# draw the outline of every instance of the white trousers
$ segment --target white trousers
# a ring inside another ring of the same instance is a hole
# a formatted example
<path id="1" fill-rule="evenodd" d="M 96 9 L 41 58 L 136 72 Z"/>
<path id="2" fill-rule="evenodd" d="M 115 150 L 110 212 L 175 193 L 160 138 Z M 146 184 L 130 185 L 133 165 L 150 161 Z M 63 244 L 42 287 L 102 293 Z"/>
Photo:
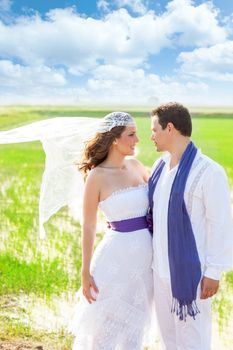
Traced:
<path id="1" fill-rule="evenodd" d="M 164 279 L 159 277 L 158 273 L 154 270 L 154 286 L 155 308 L 162 345 L 162 350 L 210 350 L 211 346 L 211 299 L 209 298 L 205 300 L 200 299 L 200 286 L 198 287 L 196 303 L 200 312 L 196 317 L 195 320 L 189 316 L 188 316 L 186 321 L 180 321 L 176 314 L 171 313 L 172 296 L 171 291 L 170 279 Z"/>

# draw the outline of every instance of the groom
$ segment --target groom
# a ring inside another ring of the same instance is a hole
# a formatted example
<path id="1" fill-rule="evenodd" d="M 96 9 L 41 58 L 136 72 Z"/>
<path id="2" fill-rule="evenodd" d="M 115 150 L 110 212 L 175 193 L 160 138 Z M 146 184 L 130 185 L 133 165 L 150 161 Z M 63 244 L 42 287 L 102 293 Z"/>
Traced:
<path id="1" fill-rule="evenodd" d="M 224 170 L 221 166 L 203 154 L 190 140 L 192 129 L 191 117 L 187 108 L 177 103 L 169 103 L 160 106 L 151 113 L 152 140 L 158 152 L 168 151 L 154 165 L 152 175 L 149 181 L 149 196 L 151 213 L 153 220 L 153 244 L 154 254 L 153 263 L 155 304 L 157 317 L 164 350 L 210 350 L 211 336 L 211 297 L 218 292 L 221 271 L 231 269 L 232 226 L 230 200 L 230 192 Z"/>

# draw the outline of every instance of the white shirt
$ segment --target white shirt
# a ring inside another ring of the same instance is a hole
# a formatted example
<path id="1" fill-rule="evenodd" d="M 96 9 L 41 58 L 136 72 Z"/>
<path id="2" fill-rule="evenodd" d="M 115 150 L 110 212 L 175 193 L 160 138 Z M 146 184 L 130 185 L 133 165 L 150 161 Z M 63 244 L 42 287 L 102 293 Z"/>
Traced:
<path id="1" fill-rule="evenodd" d="M 231 213 L 230 190 L 227 181 L 226 174 L 221 166 L 203 154 L 199 149 L 193 163 L 187 181 L 185 189 L 184 198 L 186 206 L 191 222 L 193 231 L 195 238 L 203 275 L 213 279 L 219 280 L 222 271 L 226 271 L 232 268 L 233 227 L 232 222 Z M 167 226 L 168 204 L 170 195 L 171 187 L 178 168 L 178 165 L 170 170 L 170 155 L 165 155 L 163 158 L 166 164 L 163 169 L 154 192 L 153 225 L 153 246 L 154 254 L 152 267 L 157 270 L 158 274 L 163 278 L 170 278 L 168 255 Z M 159 160 L 154 164 L 156 166 Z"/>

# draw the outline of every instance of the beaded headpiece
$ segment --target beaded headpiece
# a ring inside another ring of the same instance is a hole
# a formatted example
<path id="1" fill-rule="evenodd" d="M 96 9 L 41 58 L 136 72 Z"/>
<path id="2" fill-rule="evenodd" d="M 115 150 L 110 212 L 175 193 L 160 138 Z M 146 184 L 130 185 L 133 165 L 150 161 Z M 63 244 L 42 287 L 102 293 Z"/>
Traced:
<path id="1" fill-rule="evenodd" d="M 98 132 L 105 133 L 103 132 L 108 132 L 114 128 L 114 127 L 121 126 L 135 126 L 135 123 L 131 115 L 127 113 L 123 112 L 113 112 L 111 113 L 106 115 L 100 122 L 100 124 L 98 128 Z"/>

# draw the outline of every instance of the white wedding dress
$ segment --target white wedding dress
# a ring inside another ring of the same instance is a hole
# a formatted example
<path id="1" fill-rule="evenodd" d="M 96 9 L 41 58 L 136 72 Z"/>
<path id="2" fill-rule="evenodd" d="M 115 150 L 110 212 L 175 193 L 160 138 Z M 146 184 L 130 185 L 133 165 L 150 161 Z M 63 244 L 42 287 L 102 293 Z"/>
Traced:
<path id="1" fill-rule="evenodd" d="M 151 268 L 152 258 L 152 238 L 147 228 L 131 232 L 119 232 L 108 229 L 102 240 L 95 250 L 92 260 L 91 271 L 99 291 L 96 302 L 89 304 L 79 291 L 80 299 L 77 305 L 71 327 L 71 331 L 76 335 L 73 350 L 141 350 L 145 344 L 147 332 L 150 328 L 153 294 L 152 272 Z M 148 192 L 146 184 L 141 186 L 123 189 L 115 192 L 106 199 L 99 203 L 99 208 L 105 214 L 107 221 L 116 221 L 143 216 L 145 215 L 148 207 Z"/>

